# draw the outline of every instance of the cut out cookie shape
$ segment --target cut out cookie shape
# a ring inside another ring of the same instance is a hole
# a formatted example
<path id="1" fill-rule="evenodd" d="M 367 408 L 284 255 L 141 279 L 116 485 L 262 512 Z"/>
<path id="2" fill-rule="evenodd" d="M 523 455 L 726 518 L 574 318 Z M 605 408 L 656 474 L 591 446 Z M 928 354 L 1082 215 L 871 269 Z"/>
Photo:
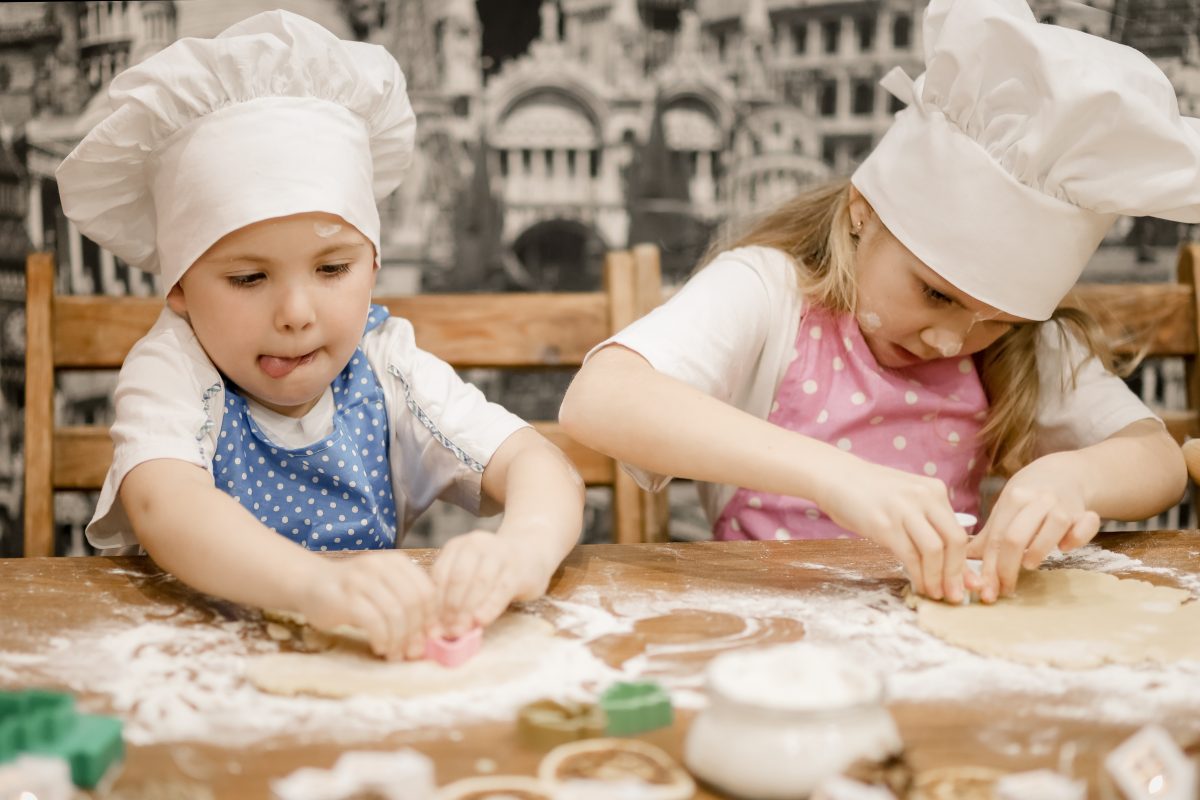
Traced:
<path id="1" fill-rule="evenodd" d="M 574 795 L 581 797 L 620 797 L 623 791 L 642 800 L 688 800 L 697 791 L 692 777 L 661 749 L 640 740 L 607 738 L 574 742 L 557 747 L 543 758 L 538 773 L 542 781 L 551 786 L 555 797 Z"/>

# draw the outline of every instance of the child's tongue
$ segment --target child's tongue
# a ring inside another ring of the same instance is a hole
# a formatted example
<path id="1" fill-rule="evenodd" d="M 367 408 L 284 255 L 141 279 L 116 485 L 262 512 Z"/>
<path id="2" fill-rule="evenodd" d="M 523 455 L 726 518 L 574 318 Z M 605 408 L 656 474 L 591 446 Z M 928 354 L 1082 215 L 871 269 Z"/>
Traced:
<path id="1" fill-rule="evenodd" d="M 304 356 L 289 358 L 266 355 L 259 356 L 259 367 L 272 378 L 281 378 L 287 375 L 292 371 L 303 361 L 309 357 Z"/>

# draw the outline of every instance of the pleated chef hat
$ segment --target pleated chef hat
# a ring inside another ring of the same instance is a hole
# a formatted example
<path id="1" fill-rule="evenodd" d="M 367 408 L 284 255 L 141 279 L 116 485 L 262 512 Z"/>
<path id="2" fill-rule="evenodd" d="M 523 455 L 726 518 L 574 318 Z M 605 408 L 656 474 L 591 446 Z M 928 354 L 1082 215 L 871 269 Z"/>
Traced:
<path id="1" fill-rule="evenodd" d="M 137 268 L 161 274 L 165 293 L 207 249 L 225 235 L 254 222 L 300 213 L 317 211 L 339 215 L 372 241 L 379 259 L 380 223 L 376 202 L 398 187 L 411 164 L 416 120 L 406 92 L 404 77 L 394 58 L 383 47 L 342 40 L 309 19 L 284 11 L 269 11 L 240 22 L 212 39 L 182 39 L 114 78 L 108 93 L 115 109 L 86 136 L 56 171 L 64 210 L 84 234 Z"/>
<path id="2" fill-rule="evenodd" d="M 1200 120 L 1181 117 L 1173 88 L 1163 72 L 1140 52 L 1093 35 L 1037 22 L 1024 0 L 931 0 L 924 21 L 925 72 L 914 81 L 896 68 L 881 83 L 907 106 L 851 179 L 893 234 L 924 263 L 962 291 L 1007 313 L 1035 320 L 1047 319 L 1074 283 L 1118 215 L 1153 216 L 1183 222 L 1200 222 Z"/>

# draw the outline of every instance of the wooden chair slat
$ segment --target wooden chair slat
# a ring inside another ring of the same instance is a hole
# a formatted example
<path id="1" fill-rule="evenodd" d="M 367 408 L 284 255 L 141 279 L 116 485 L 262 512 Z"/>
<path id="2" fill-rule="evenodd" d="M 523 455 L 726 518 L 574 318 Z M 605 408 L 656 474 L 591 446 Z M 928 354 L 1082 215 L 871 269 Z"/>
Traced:
<path id="1" fill-rule="evenodd" d="M 1167 430 L 1177 442 L 1181 443 L 1191 437 L 1200 437 L 1200 415 L 1194 410 L 1171 410 L 1167 411 L 1161 410 L 1157 412 L 1163 420 Z"/>
<path id="2" fill-rule="evenodd" d="M 377 298 L 388 310 L 413 322 L 419 346 L 458 368 L 483 367 L 531 367 L 578 366 L 591 347 L 608 336 L 609 302 L 603 293 L 587 293 L 488 295 L 425 295 Z M 149 329 L 162 311 L 162 299 L 59 296 L 54 301 L 54 363 L 58 368 L 118 369 L 130 349 Z M 106 335 L 97 337 L 96 331 L 103 329 Z"/>
<path id="3" fill-rule="evenodd" d="M 576 467 L 587 486 L 604 486 L 613 484 L 615 475 L 619 472 L 613 459 L 584 446 L 568 436 L 557 422 L 535 421 L 532 426 L 540 433 L 561 449 Z"/>
<path id="4" fill-rule="evenodd" d="M 130 349 L 152 326 L 162 310 L 164 301 L 160 298 L 70 296 L 60 295 L 54 298 L 53 350 L 55 367 L 70 369 L 118 369 Z"/>
<path id="5" fill-rule="evenodd" d="M 65 426 L 56 428 L 53 445 L 53 481 L 56 488 L 64 490 L 92 490 L 101 486 L 113 455 L 113 448 L 108 429 L 98 426 Z"/>
<path id="6" fill-rule="evenodd" d="M 391 312 L 410 320 L 417 332 L 417 345 L 456 367 L 538 367 L 579 366 L 590 348 L 608 336 L 609 300 L 603 293 L 587 293 L 484 295 L 422 295 L 398 298 L 379 298 Z"/>
<path id="7" fill-rule="evenodd" d="M 1062 305 L 1079 308 L 1089 313 L 1104 329 L 1108 343 L 1119 356 L 1130 356 L 1143 353 L 1156 356 L 1195 356 L 1197 349 L 1197 322 L 1195 301 L 1192 288 L 1185 284 L 1082 284 L 1069 294 Z"/>
<path id="8" fill-rule="evenodd" d="M 24 460 L 25 480 L 23 504 L 24 528 L 24 552 L 26 556 L 53 556 L 54 545 L 52 463 L 53 457 L 54 397 L 53 330 L 54 261 L 49 254 L 39 253 L 29 256 L 26 279 L 26 368 L 24 442 Z"/>

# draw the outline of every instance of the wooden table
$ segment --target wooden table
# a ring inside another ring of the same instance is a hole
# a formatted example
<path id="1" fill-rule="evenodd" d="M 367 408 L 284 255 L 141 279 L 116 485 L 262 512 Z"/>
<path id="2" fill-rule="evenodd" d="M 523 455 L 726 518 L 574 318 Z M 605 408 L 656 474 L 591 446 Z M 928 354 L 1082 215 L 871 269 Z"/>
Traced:
<path id="1" fill-rule="evenodd" d="M 888 553 L 865 541 L 820 541 L 788 543 L 717 543 L 583 546 L 571 553 L 551 585 L 550 597 L 658 595 L 713 592 L 729 596 L 792 596 L 830 592 L 852 585 L 854 589 L 899 594 L 904 582 Z M 57 648 L 54 658 L 71 659 L 71 632 L 136 617 L 113 610 L 151 606 L 171 612 L 156 615 L 164 625 L 218 626 L 242 619 L 261 626 L 256 613 L 195 594 L 141 558 L 0 559 L 0 689 L 52 684 L 55 671 L 46 666 L 46 650 Z M 153 743 L 130 747 L 125 770 L 113 788 L 134 795 L 154 786 L 190 781 L 209 785 L 217 799 L 269 797 L 268 782 L 303 766 L 329 767 L 343 750 L 411 746 L 434 758 L 440 783 L 478 773 L 481 757 L 496 762 L 501 773 L 533 774 L 541 754 L 522 748 L 505 721 L 388 734 L 367 744 L 295 743 L 285 731 L 253 745 L 230 747 L 211 742 Z M 895 699 L 889 706 L 899 726 L 910 764 L 919 771 L 946 765 L 981 765 L 1016 771 L 1055 765 L 1060 747 L 1022 748 L 1020 743 L 1053 726 L 1057 746 L 1068 740 L 1078 746 L 1078 773 L 1090 777 L 1096 798 L 1100 759 L 1137 726 L 1095 718 L 1063 719 L 1052 712 L 1069 699 L 1039 692 L 993 692 L 984 687 L 969 701 Z M 1138 559 L 1149 567 L 1164 567 L 1195 574 L 1200 568 L 1200 532 L 1105 535 L 1099 545 L 1107 551 Z M 611 664 L 620 664 L 658 636 L 670 641 L 702 639 L 713 624 L 729 622 L 719 609 L 673 613 L 643 628 L 640 635 L 606 636 L 590 643 L 591 649 Z M 1158 719 L 1180 738 L 1200 736 L 1200 684 L 1195 702 Z M 692 711 L 683 709 L 673 727 L 643 736 L 679 758 Z M 779 619 L 755 642 L 796 640 L 804 635 L 803 623 Z M 89 711 L 110 712 L 109 697 L 90 691 L 86 677 L 69 687 Z M 699 673 L 715 651 L 674 664 L 673 669 Z M 1135 576 L 1168 585 L 1179 582 L 1164 571 Z M 415 560 L 428 564 L 433 551 L 411 551 Z"/>

